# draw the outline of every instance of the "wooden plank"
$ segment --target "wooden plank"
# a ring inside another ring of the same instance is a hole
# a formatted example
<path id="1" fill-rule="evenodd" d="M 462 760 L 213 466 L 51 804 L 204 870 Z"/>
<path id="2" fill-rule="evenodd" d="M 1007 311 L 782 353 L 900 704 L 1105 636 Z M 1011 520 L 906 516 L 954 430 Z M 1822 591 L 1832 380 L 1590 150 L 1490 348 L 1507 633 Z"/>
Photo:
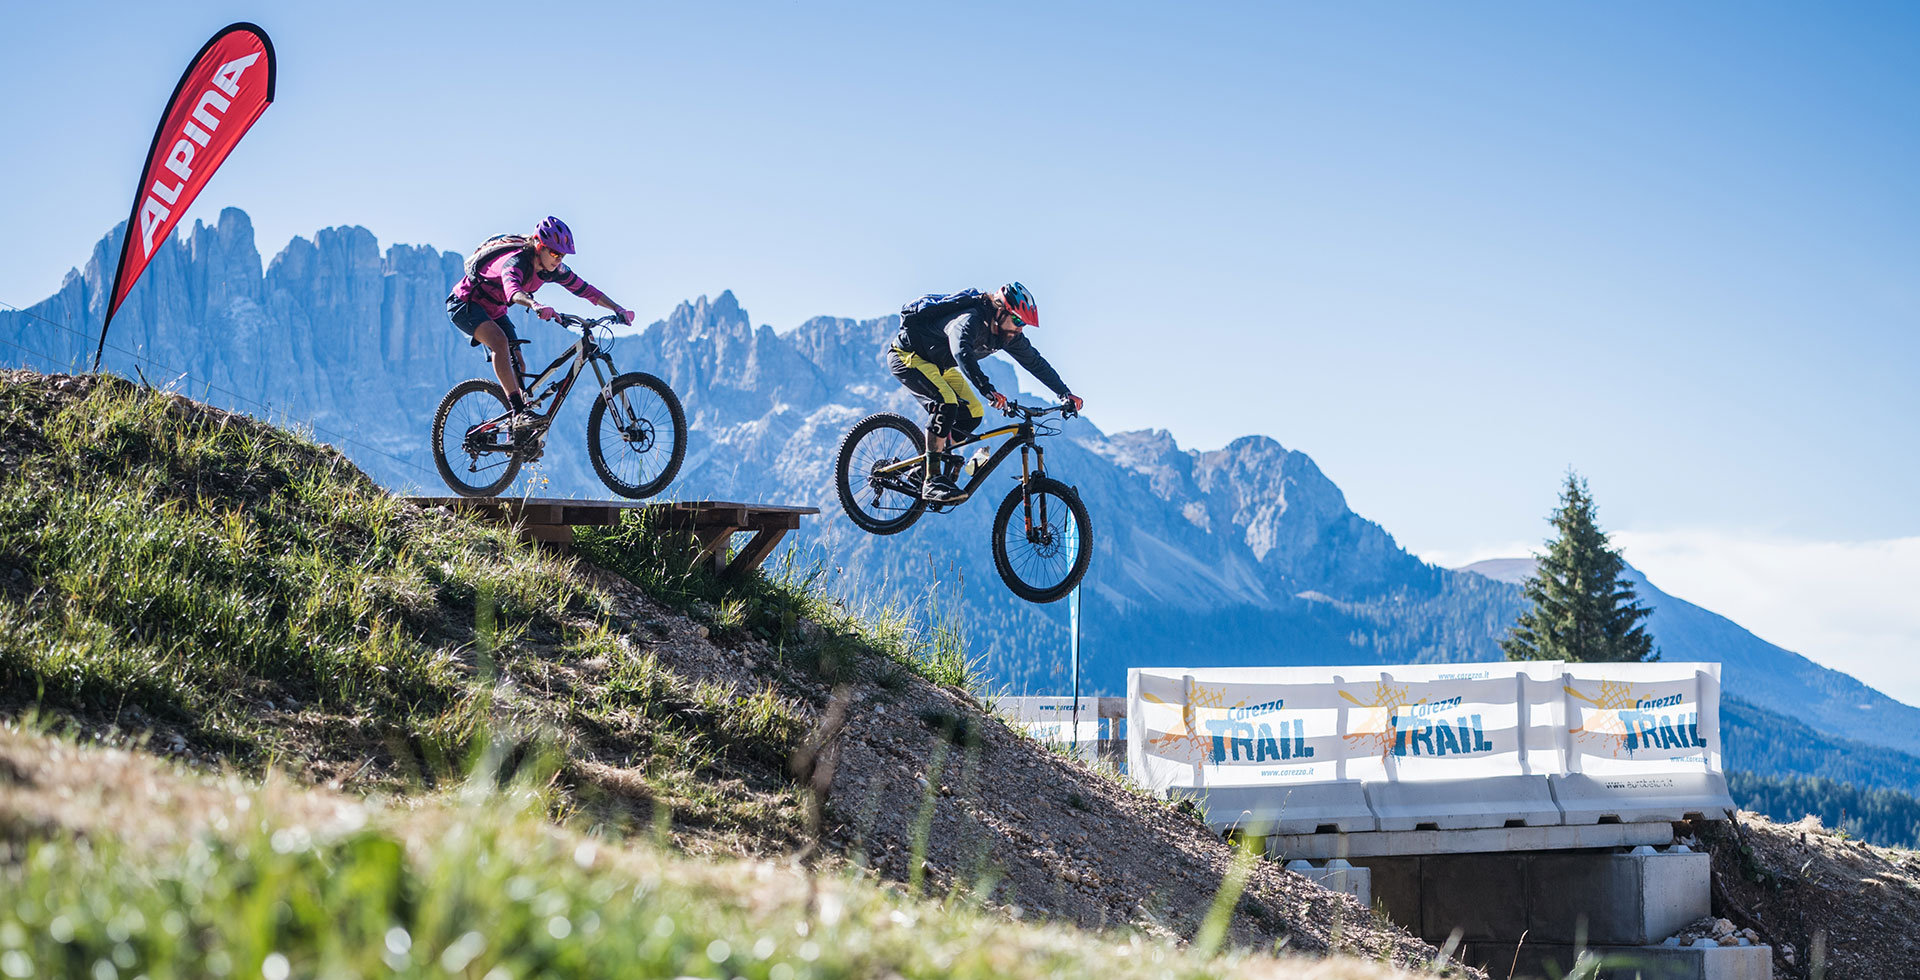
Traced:
<path id="1" fill-rule="evenodd" d="M 667 505 L 680 510 L 697 511 L 731 509 L 741 509 L 759 512 L 790 512 L 802 514 L 819 514 L 818 508 L 799 506 L 748 503 L 729 501 L 683 501 Z"/>
<path id="2" fill-rule="evenodd" d="M 614 506 L 599 506 L 583 504 L 570 504 L 562 509 L 561 523 L 579 526 L 611 526 L 618 525 L 626 513 L 634 508 Z"/>
<path id="3" fill-rule="evenodd" d="M 788 533 L 799 528 L 801 516 L 820 514 L 819 508 L 789 505 L 768 505 L 712 500 L 665 502 L 599 501 L 564 498 L 529 498 L 407 497 L 408 502 L 425 507 L 442 507 L 519 528 L 522 537 L 563 549 L 572 545 L 575 526 L 611 526 L 619 524 L 628 511 L 639 511 L 651 516 L 663 531 L 693 535 L 696 561 L 709 560 L 716 574 L 739 576 L 762 564 Z M 734 533 L 751 531 L 754 534 L 729 562 L 726 550 Z"/>
<path id="4" fill-rule="evenodd" d="M 574 532 L 572 527 L 564 525 L 529 525 L 523 527 L 520 532 L 522 539 L 552 548 L 563 553 L 570 549 L 574 541 Z"/>
<path id="5" fill-rule="evenodd" d="M 746 523 L 748 527 L 758 530 L 775 530 L 786 531 L 798 529 L 800 515 L 796 513 L 756 511 L 750 514 Z"/>
<path id="6" fill-rule="evenodd" d="M 564 507 L 552 504 L 516 504 L 509 509 L 514 520 L 537 525 L 564 525 Z"/>

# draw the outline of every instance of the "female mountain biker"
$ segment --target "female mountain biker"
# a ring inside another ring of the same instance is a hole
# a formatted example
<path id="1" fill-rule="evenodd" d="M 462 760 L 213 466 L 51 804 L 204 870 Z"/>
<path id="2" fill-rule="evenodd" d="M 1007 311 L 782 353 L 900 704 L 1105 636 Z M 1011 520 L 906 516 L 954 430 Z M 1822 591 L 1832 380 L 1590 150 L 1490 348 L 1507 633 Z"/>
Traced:
<path id="1" fill-rule="evenodd" d="M 470 338 L 470 346 L 484 345 L 491 351 L 494 371 L 515 413 L 515 425 L 527 424 L 529 411 L 520 383 L 516 331 L 505 312 L 510 305 L 526 306 L 543 320 L 552 320 L 556 311 L 538 302 L 532 294 L 549 281 L 600 307 L 614 311 L 630 325 L 635 315 L 564 266 L 563 257 L 575 252 L 574 239 L 564 221 L 549 215 L 529 237 L 501 236 L 484 243 L 469 262 L 469 274 L 461 279 L 448 298 L 447 309 L 453 324 Z"/>
<path id="2" fill-rule="evenodd" d="M 1023 284 L 1013 281 L 986 295 L 971 289 L 948 295 L 930 294 L 908 304 L 901 310 L 901 328 L 888 349 L 889 372 L 920 400 L 931 416 L 927 433 L 927 450 L 932 454 L 975 431 L 984 416 L 984 406 L 968 384 L 969 378 L 997 409 L 1006 407 L 1007 395 L 997 391 L 978 363 L 980 358 L 1004 350 L 1032 375 L 1079 411 L 1084 401 L 1071 393 L 1054 369 L 1023 335 L 1025 327 L 1037 326 L 1037 303 Z M 938 503 L 958 493 L 955 481 L 960 460 L 942 456 L 943 462 L 922 491 L 922 498 Z"/>

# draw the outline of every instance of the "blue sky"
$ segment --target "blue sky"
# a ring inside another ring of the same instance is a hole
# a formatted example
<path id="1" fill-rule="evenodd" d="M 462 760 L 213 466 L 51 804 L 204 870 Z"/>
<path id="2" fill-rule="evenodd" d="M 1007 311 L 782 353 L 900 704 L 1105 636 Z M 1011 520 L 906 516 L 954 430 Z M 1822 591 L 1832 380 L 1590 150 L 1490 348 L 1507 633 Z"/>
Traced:
<path id="1" fill-rule="evenodd" d="M 1589 477 L 1604 520 L 1655 582 L 1913 702 L 1920 699 L 1920 617 L 1903 597 L 1919 589 L 1920 241 L 1920 7 L 1900 3 L 1002 4 L 70 4 L 9 11 L 9 70 L 0 81 L 12 151 L 0 157 L 0 225 L 26 241 L 0 270 L 0 302 L 38 302 L 126 210 L 155 119 L 186 59 L 220 25 L 250 18 L 272 33 L 281 61 L 280 96 L 193 209 L 204 218 L 231 204 L 251 213 L 265 253 L 325 225 L 363 224 L 383 240 L 459 248 L 554 212 L 572 223 L 583 249 L 574 267 L 652 320 L 683 298 L 732 288 L 757 320 L 786 330 L 812 314 L 875 316 L 920 293 L 1021 278 L 1039 295 L 1045 325 L 1033 335 L 1105 429 L 1165 428 L 1193 449 L 1260 432 L 1313 456 L 1355 506 L 1417 553 L 1451 563 L 1538 546 L 1567 467 Z M 1899 582 L 1870 612 L 1810 599 L 1854 579 L 1881 587 Z M 1772 573 L 1731 589 L 1724 557 L 1743 548 Z M 1816 604 L 1797 627 L 1780 610 Z"/>

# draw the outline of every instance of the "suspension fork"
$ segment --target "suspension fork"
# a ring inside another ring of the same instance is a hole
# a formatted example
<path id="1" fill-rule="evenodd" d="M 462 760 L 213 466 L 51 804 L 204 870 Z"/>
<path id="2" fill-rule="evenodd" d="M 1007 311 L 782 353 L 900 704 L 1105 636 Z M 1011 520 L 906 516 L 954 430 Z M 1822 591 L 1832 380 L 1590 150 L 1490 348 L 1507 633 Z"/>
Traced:
<path id="1" fill-rule="evenodd" d="M 618 372 L 609 355 L 589 358 L 603 400 L 612 414 L 616 427 L 624 433 L 634 422 L 630 408 L 625 402 L 624 396 L 616 400 L 611 382 L 618 377 Z M 601 363 L 604 359 L 607 373 L 603 375 L 601 369 Z"/>
<path id="2" fill-rule="evenodd" d="M 1036 476 L 1044 477 L 1044 451 L 1036 444 L 1023 444 L 1021 449 L 1023 510 L 1026 536 L 1030 542 L 1033 537 L 1035 527 L 1034 496 L 1031 492 L 1031 479 Z M 1043 528 L 1048 527 L 1047 520 L 1045 497 L 1042 496 L 1039 503 L 1039 526 Z M 1028 463 L 1028 453 L 1030 449 L 1035 457 L 1034 469 L 1030 471 Z"/>

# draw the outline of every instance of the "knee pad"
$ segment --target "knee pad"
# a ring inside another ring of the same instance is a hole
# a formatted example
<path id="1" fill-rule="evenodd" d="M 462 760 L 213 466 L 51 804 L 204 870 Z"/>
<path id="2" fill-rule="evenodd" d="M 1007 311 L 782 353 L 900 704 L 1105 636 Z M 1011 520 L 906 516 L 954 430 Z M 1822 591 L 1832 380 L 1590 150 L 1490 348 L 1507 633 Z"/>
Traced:
<path id="1" fill-rule="evenodd" d="M 971 435 L 979 426 L 981 419 L 973 416 L 964 404 L 943 406 L 944 426 L 949 438 L 963 438 Z"/>

